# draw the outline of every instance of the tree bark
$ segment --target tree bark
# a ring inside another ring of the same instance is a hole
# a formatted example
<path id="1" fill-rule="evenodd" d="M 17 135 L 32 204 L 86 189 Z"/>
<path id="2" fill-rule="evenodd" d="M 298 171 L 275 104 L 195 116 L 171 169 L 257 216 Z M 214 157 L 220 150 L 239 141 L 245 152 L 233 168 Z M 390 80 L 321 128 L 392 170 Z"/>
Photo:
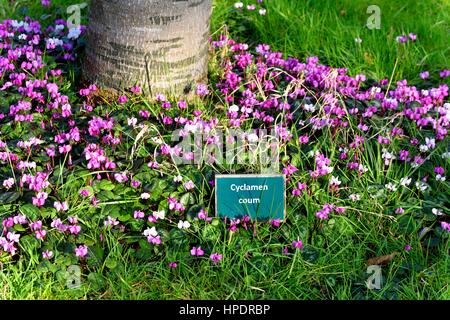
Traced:
<path id="1" fill-rule="evenodd" d="M 138 84 L 151 95 L 159 93 L 176 96 L 189 94 L 193 88 L 194 83 L 206 81 L 207 73 L 208 43 L 211 9 L 211 0 L 93 0 L 91 5 L 87 35 L 86 55 L 83 67 L 83 77 L 101 87 L 117 89 L 126 89 Z"/>

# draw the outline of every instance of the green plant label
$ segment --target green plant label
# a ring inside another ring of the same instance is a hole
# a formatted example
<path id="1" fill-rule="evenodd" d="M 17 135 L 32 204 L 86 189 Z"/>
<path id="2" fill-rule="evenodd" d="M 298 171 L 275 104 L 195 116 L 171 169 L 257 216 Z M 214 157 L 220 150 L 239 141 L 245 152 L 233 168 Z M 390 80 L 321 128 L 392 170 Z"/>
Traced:
<path id="1" fill-rule="evenodd" d="M 216 192 L 215 196 L 216 210 L 216 216 L 223 218 L 227 217 L 231 219 L 240 218 L 246 215 L 250 216 L 254 220 L 265 220 L 276 219 L 285 220 L 285 210 L 286 206 L 285 201 L 285 176 L 280 174 L 249 174 L 245 175 L 216 175 L 215 180 Z"/>

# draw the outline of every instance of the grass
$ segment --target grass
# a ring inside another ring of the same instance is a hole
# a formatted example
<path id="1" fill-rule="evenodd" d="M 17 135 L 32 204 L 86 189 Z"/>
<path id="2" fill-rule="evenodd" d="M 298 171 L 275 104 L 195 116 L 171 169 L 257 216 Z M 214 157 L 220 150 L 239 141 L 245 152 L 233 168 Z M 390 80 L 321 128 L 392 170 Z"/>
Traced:
<path id="1" fill-rule="evenodd" d="M 443 241 L 437 246 L 425 246 L 416 235 L 421 226 L 407 215 L 397 219 L 386 213 L 386 208 L 404 204 L 412 212 L 431 202 L 440 202 L 435 199 L 408 198 L 410 194 L 375 198 L 371 187 L 397 180 L 412 173 L 406 167 L 384 172 L 380 150 L 375 149 L 366 151 L 364 162 L 369 168 L 369 174 L 362 180 L 352 180 L 352 188 L 361 195 L 362 200 L 345 215 L 334 217 L 320 233 L 315 216 L 315 199 L 307 196 L 288 209 L 289 224 L 275 230 L 267 225 L 258 225 L 258 237 L 231 235 L 223 231 L 219 233 L 204 231 L 201 236 L 211 239 L 216 250 L 224 254 L 224 262 L 220 268 L 201 262 L 182 261 L 177 269 L 166 268 L 172 257 L 165 257 L 157 261 L 140 259 L 121 245 L 123 239 L 108 233 L 105 239 L 108 254 L 98 264 L 95 272 L 83 275 L 81 289 L 67 289 L 64 271 L 50 272 L 49 266 L 22 259 L 14 263 L 4 265 L 0 277 L 0 299 L 418 299 L 450 299 L 450 274 L 449 241 Z M 419 72 L 430 69 L 431 81 L 437 80 L 437 71 L 448 68 L 450 5 L 448 1 L 377 1 L 382 13 L 381 30 L 369 30 L 364 27 L 368 16 L 365 11 L 370 1 L 300 1 L 280 0 L 267 2 L 267 16 L 244 15 L 233 9 L 234 1 L 219 0 L 214 2 L 212 32 L 219 30 L 226 24 L 233 36 L 251 44 L 266 43 L 288 56 L 302 57 L 318 55 L 322 62 L 334 66 L 348 67 L 352 75 L 364 72 L 368 77 L 419 80 Z M 64 10 L 45 9 L 34 1 L 14 1 L 0 0 L 0 19 L 19 18 L 27 14 L 50 21 L 57 15 L 64 17 Z M 367 258 L 389 254 L 395 251 L 400 252 L 389 265 L 382 267 L 384 284 L 381 290 L 369 290 L 366 286 Z M 297 252 L 294 257 L 282 255 L 277 235 L 307 239 L 302 256 Z M 402 52 L 395 41 L 395 36 L 412 31 L 418 35 L 417 45 Z M 325 132 L 321 139 L 323 149 L 336 152 L 331 132 Z M 60 8 L 79 1 L 52 0 L 55 7 Z M 323 194 L 323 202 L 337 200 L 334 196 Z M 450 194 L 448 184 L 440 191 L 444 195 Z M 414 249 L 407 253 L 403 248 L 407 242 Z M 357 36 L 364 41 L 360 44 L 354 43 Z M 299 158 L 306 158 L 299 149 Z M 299 170 L 308 170 L 299 163 Z M 80 217 L 85 208 L 79 207 Z M 72 193 L 70 184 L 65 188 Z"/>
<path id="2" fill-rule="evenodd" d="M 234 1 L 215 1 L 216 11 L 213 17 L 213 31 L 231 20 L 230 33 L 242 36 L 243 30 L 250 44 L 266 43 L 287 56 L 302 58 L 306 56 L 318 56 L 324 64 L 349 68 L 351 76 L 362 72 L 370 77 L 378 79 L 388 78 L 392 75 L 397 58 L 401 58 L 401 63 L 396 67 L 394 79 L 407 79 L 411 81 L 419 81 L 419 73 L 427 69 L 431 72 L 448 68 L 450 35 L 448 31 L 450 27 L 450 3 L 446 1 L 417 1 L 411 0 L 396 2 L 387 0 L 373 1 L 317 1 L 267 1 L 267 16 L 237 14 L 234 10 L 230 10 Z M 412 49 L 400 55 L 395 38 L 400 34 L 416 33 L 419 39 Z M 365 26 L 371 14 L 365 13 L 370 5 L 379 5 L 381 16 L 380 29 L 370 29 Z M 355 37 L 363 40 L 361 44 L 354 42 Z"/>

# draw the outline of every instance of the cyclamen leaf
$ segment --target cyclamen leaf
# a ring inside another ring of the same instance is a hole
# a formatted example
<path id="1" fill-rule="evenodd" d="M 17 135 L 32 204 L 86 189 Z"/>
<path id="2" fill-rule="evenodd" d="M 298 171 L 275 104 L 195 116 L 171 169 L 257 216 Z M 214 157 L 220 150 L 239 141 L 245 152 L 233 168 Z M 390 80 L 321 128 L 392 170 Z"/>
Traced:
<path id="1" fill-rule="evenodd" d="M 5 192 L 0 194 L 0 203 L 4 204 L 11 203 L 15 201 L 20 197 L 20 193 L 18 192 Z"/>

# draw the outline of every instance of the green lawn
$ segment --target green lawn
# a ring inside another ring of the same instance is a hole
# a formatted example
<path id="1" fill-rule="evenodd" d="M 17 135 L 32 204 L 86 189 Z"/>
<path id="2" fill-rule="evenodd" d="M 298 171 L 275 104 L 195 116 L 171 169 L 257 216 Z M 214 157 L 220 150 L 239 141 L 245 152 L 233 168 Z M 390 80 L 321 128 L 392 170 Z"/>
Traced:
<path id="1" fill-rule="evenodd" d="M 382 163 L 380 147 L 370 146 L 362 160 L 369 168 L 369 173 L 361 179 L 347 178 L 350 189 L 361 196 L 360 202 L 347 212 L 319 226 L 314 215 L 318 197 L 324 202 L 334 202 L 338 196 L 328 194 L 318 186 L 316 195 L 306 196 L 289 208 L 291 220 L 277 230 L 264 223 L 257 226 L 257 236 L 227 233 L 224 225 L 198 232 L 201 236 L 211 242 L 216 250 L 224 255 L 223 263 L 219 267 L 206 263 L 181 260 L 177 269 L 168 268 L 167 263 L 178 256 L 153 259 L 141 259 L 122 246 L 127 236 L 110 233 L 105 235 L 103 260 L 97 262 L 94 273 L 84 274 L 81 289 L 67 289 L 64 272 L 24 257 L 14 262 L 4 263 L 0 278 L 0 299 L 269 299 L 450 299 L 450 265 L 448 236 L 436 245 L 427 245 L 417 235 L 423 225 L 409 215 L 398 218 L 387 211 L 401 205 L 410 213 L 438 204 L 448 208 L 449 182 L 436 191 L 442 196 L 429 199 L 418 197 L 415 192 L 378 198 L 374 196 L 373 186 L 383 185 L 413 173 L 412 169 L 399 165 L 386 173 Z M 375 1 L 278 0 L 266 1 L 267 14 L 261 17 L 256 10 L 250 14 L 238 12 L 233 8 L 234 1 L 218 0 L 213 3 L 212 32 L 216 34 L 226 26 L 233 37 L 252 46 L 263 42 L 284 54 L 302 59 L 309 56 L 318 56 L 321 63 L 337 67 L 347 67 L 352 75 L 363 73 L 369 78 L 398 80 L 407 79 L 413 83 L 420 83 L 419 73 L 428 69 L 431 83 L 439 82 L 439 71 L 448 68 L 450 36 L 450 2 L 433 0 L 423 1 Z M 64 7 L 77 1 L 52 0 L 52 8 L 42 8 L 37 0 L 0 1 L 0 20 L 11 18 L 19 19 L 26 15 L 50 23 L 55 17 L 66 17 Z M 390 263 L 382 268 L 384 282 L 381 290 L 368 290 L 365 283 L 368 258 L 390 254 L 399 252 Z M 278 238 L 292 239 L 298 236 L 305 240 L 304 252 L 295 251 L 293 255 L 283 255 Z M 366 12 L 367 5 L 378 4 L 381 9 L 381 29 L 370 30 L 364 26 L 369 16 Z M 338 154 L 334 133 L 326 131 L 321 137 L 321 149 Z M 410 32 L 417 34 L 417 43 L 399 46 L 394 38 Z M 66 90 L 73 93 L 78 89 L 72 74 Z M 87 237 L 97 237 L 99 231 L 93 228 Z M 204 106 L 207 111 L 214 112 L 215 104 Z M 299 149 L 297 157 L 303 160 L 307 155 Z M 87 207 L 79 206 L 79 216 L 83 215 Z M 412 251 L 404 251 L 405 244 L 411 245 Z M 211 65 L 211 73 L 214 80 L 215 65 Z M 76 195 L 69 184 L 66 191 Z M 449 162 L 440 161 L 449 170 Z M 299 169 L 306 172 L 307 168 L 299 164 Z M 362 39 L 361 43 L 354 42 L 356 37 Z M 437 153 L 446 151 L 442 145 Z M 203 194 L 206 203 L 210 195 Z"/>

